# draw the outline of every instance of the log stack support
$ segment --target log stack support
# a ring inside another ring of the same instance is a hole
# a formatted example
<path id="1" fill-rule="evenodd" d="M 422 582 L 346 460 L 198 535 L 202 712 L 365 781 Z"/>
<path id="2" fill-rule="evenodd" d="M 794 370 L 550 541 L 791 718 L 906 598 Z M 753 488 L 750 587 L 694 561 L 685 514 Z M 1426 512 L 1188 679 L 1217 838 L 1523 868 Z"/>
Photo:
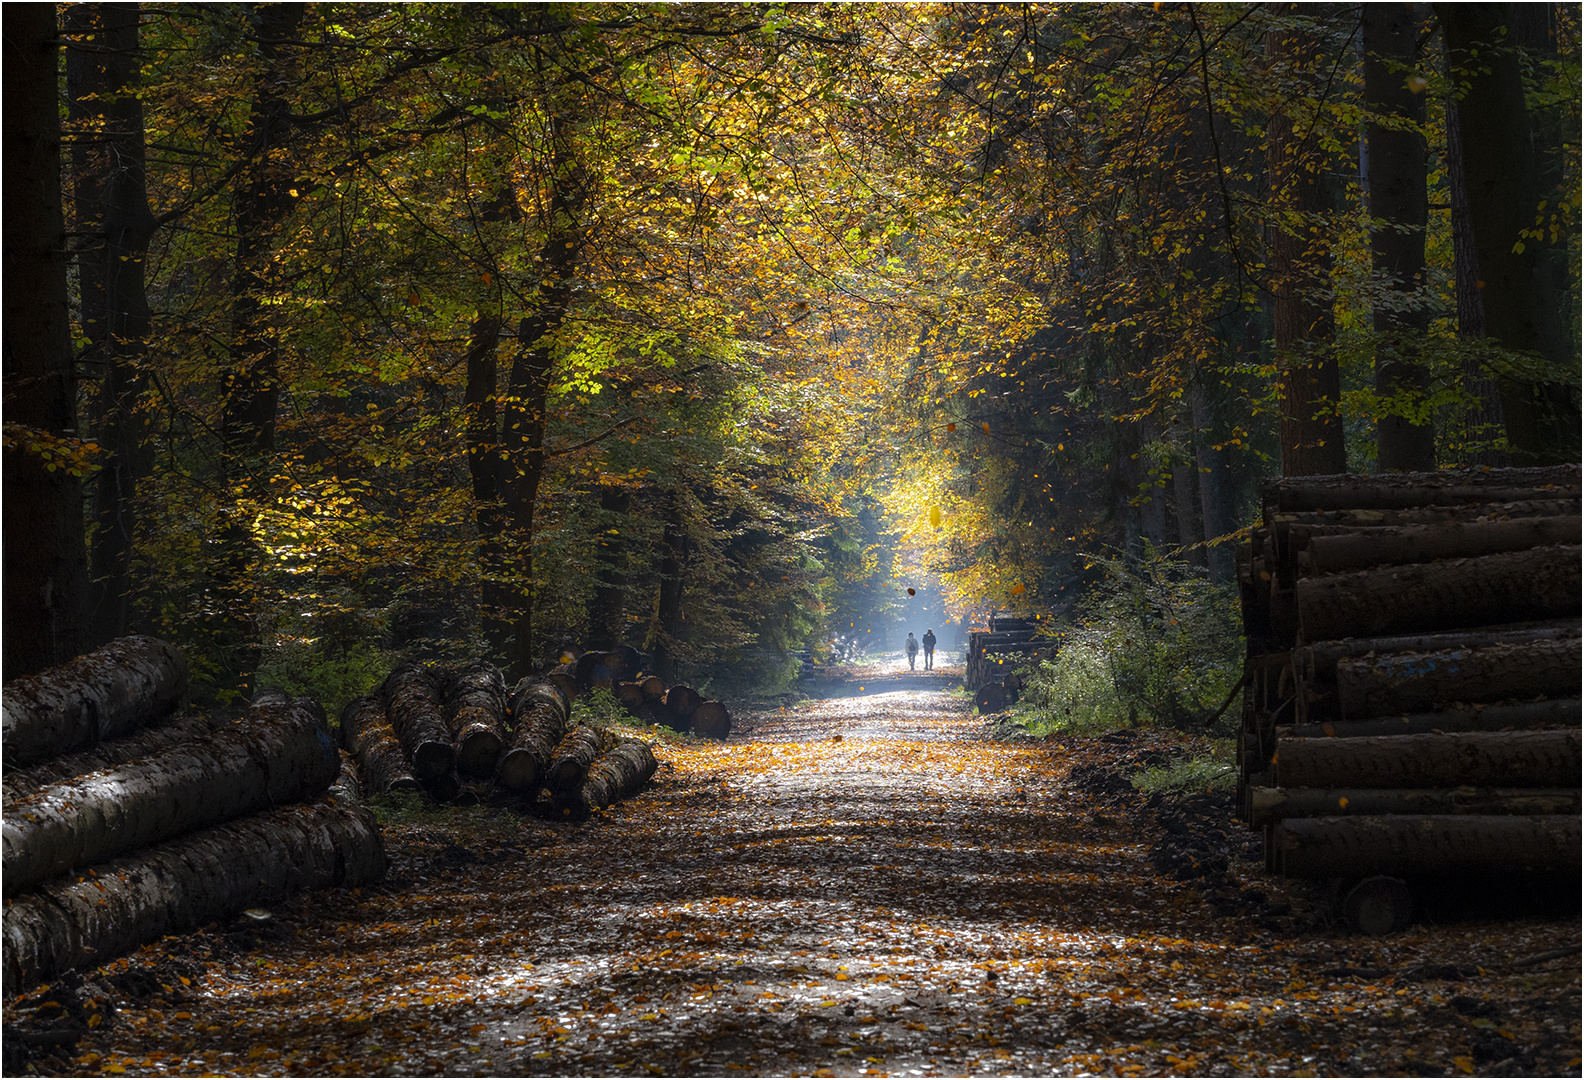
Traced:
<path id="1" fill-rule="evenodd" d="M 1262 521 L 1236 555 L 1247 647 L 1240 745 L 1239 815 L 1264 834 L 1267 869 L 1291 877 L 1358 881 L 1343 907 L 1368 932 L 1385 932 L 1407 922 L 1411 882 L 1426 875 L 1499 874 L 1578 875 L 1580 864 L 1580 469 L 1577 465 L 1529 469 L 1451 470 L 1428 474 L 1298 477 L 1266 483 Z"/>
<path id="2" fill-rule="evenodd" d="M 386 857 L 377 825 L 359 800 L 360 784 L 349 756 L 337 751 L 318 702 L 265 689 L 235 723 L 191 712 L 172 715 L 184 689 L 186 665 L 173 647 L 151 638 L 122 639 L 64 666 L 6 686 L 5 814 L 0 844 L 4 875 L 3 981 L 8 994 L 82 964 L 101 963 L 158 938 L 285 897 L 295 889 L 362 885 L 383 877 Z M 51 759 L 42 748 L 50 731 L 64 753 Z"/>

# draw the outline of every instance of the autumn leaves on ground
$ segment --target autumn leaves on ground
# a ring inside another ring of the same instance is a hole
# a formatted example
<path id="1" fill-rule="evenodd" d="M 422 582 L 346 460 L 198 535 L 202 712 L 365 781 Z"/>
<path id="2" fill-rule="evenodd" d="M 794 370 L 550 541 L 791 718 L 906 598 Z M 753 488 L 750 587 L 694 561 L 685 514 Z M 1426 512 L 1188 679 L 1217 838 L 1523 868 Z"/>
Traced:
<path id="1" fill-rule="evenodd" d="M 1140 798 L 1102 803 L 1070 781 L 1115 761 L 1117 742 L 1077 739 L 998 741 L 960 696 L 926 689 L 814 702 L 747 717 L 726 744 L 671 738 L 656 743 L 663 766 L 650 790 L 581 825 L 475 810 L 411 811 L 385 827 L 393 874 L 379 888 L 307 897 L 255 924 L 247 921 L 165 941 L 54 992 L 75 1002 L 101 995 L 118 1005 L 66 1061 L 46 1060 L 40 1070 L 77 1074 L 514 1075 L 1579 1074 L 1579 961 L 1545 953 L 1577 940 L 1578 920 L 1527 913 L 1487 922 L 1464 917 L 1376 942 L 1312 920 L 1216 916 L 1199 885 L 1159 877 L 1149 855 L 1161 832 Z M 1234 860 L 1233 872 L 1269 894 L 1264 911 L 1311 905 Z M 1172 736 L 1132 739 L 1170 749 Z"/>

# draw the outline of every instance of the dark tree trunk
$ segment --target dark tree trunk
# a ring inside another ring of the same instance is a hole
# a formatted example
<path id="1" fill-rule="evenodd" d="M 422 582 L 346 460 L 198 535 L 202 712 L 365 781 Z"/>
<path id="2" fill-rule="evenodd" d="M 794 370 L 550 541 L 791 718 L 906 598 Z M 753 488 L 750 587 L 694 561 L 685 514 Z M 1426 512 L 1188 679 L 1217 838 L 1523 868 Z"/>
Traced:
<path id="1" fill-rule="evenodd" d="M 1272 841 L 1278 871 L 1289 877 L 1322 878 L 1383 874 L 1551 872 L 1576 879 L 1580 866 L 1580 818 L 1576 814 L 1523 816 L 1469 815 L 1396 815 L 1351 818 L 1321 817 L 1285 820 L 1273 828 Z"/>
<path id="2" fill-rule="evenodd" d="M 348 702 L 341 716 L 341 731 L 342 745 L 355 756 L 361 766 L 368 790 L 375 795 L 393 791 L 417 792 L 422 787 L 412 774 L 399 740 L 387 719 L 385 696 L 377 692 Z"/>
<path id="3" fill-rule="evenodd" d="M 88 577 L 81 483 L 61 461 L 77 437 L 75 368 L 70 333 L 62 191 L 55 7 L 47 4 L 13 4 L 4 6 L 3 107 L 3 266 L 5 285 L 0 323 L 0 369 L 7 434 L 3 456 L 4 490 L 3 563 L 3 667 L 8 678 L 42 671 L 82 653 L 92 644 L 87 624 Z"/>
<path id="4" fill-rule="evenodd" d="M 681 494 L 669 491 L 665 496 L 665 519 L 663 536 L 659 551 L 658 568 L 659 586 L 654 618 L 648 636 L 647 646 L 651 653 L 656 674 L 668 684 L 675 681 L 677 674 L 676 652 L 678 643 L 683 634 L 684 613 L 683 609 L 684 577 L 689 543 L 682 516 Z"/>
<path id="5" fill-rule="evenodd" d="M 6 769 L 24 766 L 123 735 L 165 715 L 177 704 L 187 685 L 186 659 L 172 646 L 153 637 L 135 636 L 121 639 L 52 669 L 7 683 L 3 697 L 3 758 Z"/>
<path id="6" fill-rule="evenodd" d="M 589 638 L 587 644 L 592 649 L 609 650 L 621 643 L 626 625 L 624 606 L 626 580 L 623 568 L 626 546 L 624 533 L 632 499 L 627 491 L 613 484 L 599 486 L 600 502 L 595 555 L 596 563 L 594 588 L 589 607 Z"/>
<path id="7" fill-rule="evenodd" d="M 277 805 L 314 799 L 325 793 L 340 769 L 339 755 L 320 717 L 304 702 L 254 707 L 239 725 L 219 731 L 204 742 L 177 747 L 107 772 L 48 786 L 13 804 L 4 824 L 3 885 L 8 895 L 29 888 L 66 871 Z"/>
<path id="8" fill-rule="evenodd" d="M 4 990 L 9 996 L 67 969 L 102 964 L 143 944 L 219 919 L 241 909 L 276 902 L 303 888 L 355 887 L 380 880 L 386 868 L 379 828 L 367 811 L 347 803 L 324 800 L 313 804 L 282 807 L 163 843 L 96 868 L 96 875 L 80 881 L 62 879 L 7 902 L 4 913 Z"/>
<path id="9" fill-rule="evenodd" d="M 127 633 L 132 586 L 131 557 L 137 534 L 136 499 L 138 485 L 151 468 L 146 423 L 139 408 L 147 383 L 144 366 L 152 319 L 145 288 L 145 261 L 155 222 L 148 205 L 143 111 L 140 95 L 139 4 L 73 4 L 66 12 L 66 34 L 80 43 L 67 51 L 67 87 L 74 142 L 76 231 L 92 238 L 78 250 L 83 333 L 90 341 L 82 359 L 102 380 L 96 419 L 101 466 L 94 483 L 91 560 L 93 624 L 96 640 L 107 641 Z"/>
<path id="10" fill-rule="evenodd" d="M 1350 786 L 1377 788 L 1434 788 L 1460 786 L 1517 787 L 1559 787 L 1577 783 L 1580 766 L 1580 733 L 1577 729 L 1552 731 L 1478 732 L 1372 737 L 1283 740 L 1278 743 L 1274 763 L 1275 785 L 1286 788 L 1324 788 Z"/>
<path id="11" fill-rule="evenodd" d="M 1486 334 L 1508 349 L 1538 354 L 1553 372 L 1565 373 L 1577 367 L 1563 310 L 1572 300 L 1555 292 L 1545 237 L 1529 236 L 1543 194 L 1530 114 L 1526 106 L 1521 55 L 1508 31 L 1512 5 L 1496 3 L 1436 3 L 1456 80 L 1466 90 L 1458 104 L 1463 172 L 1479 268 Z M 1577 460 L 1579 449 L 1579 410 L 1575 393 L 1547 372 L 1514 372 L 1500 379 L 1502 407 L 1513 462 L 1524 465 Z"/>
<path id="12" fill-rule="evenodd" d="M 440 691 L 433 676 L 420 664 L 408 664 L 395 669 L 386 680 L 387 717 L 418 780 L 425 783 L 445 777 L 455 771 L 456 753 L 444 716 Z"/>
<path id="13" fill-rule="evenodd" d="M 1393 123 L 1372 122 L 1367 126 L 1372 269 L 1375 286 L 1373 325 L 1377 335 L 1375 364 L 1376 392 L 1386 398 L 1408 398 L 1391 406 L 1377 422 L 1378 466 L 1382 471 L 1426 471 L 1435 468 L 1435 432 L 1428 420 L 1416 421 L 1403 414 L 1405 405 L 1423 409 L 1430 379 L 1420 355 L 1429 323 L 1425 275 L 1425 231 L 1428 217 L 1426 144 L 1422 132 L 1425 119 L 1424 97 L 1407 86 L 1407 73 L 1418 69 L 1418 27 L 1413 6 L 1396 3 L 1363 4 L 1364 87 L 1367 109 Z"/>
<path id="14" fill-rule="evenodd" d="M 1340 413 L 1340 377 L 1333 344 L 1334 324 L 1330 296 L 1332 263 L 1328 218 L 1332 209 L 1331 184 L 1318 135 L 1312 125 L 1299 129 L 1292 116 L 1278 111 L 1268 122 L 1268 168 L 1275 205 L 1296 220 L 1275 225 L 1271 235 L 1274 305 L 1274 344 L 1280 371 L 1280 442 L 1283 476 L 1345 473 L 1346 457 Z M 1320 92 L 1316 71 L 1322 59 L 1314 32 L 1298 27 L 1282 27 L 1269 32 L 1266 51 L 1288 97 Z M 1273 11 L 1290 18 L 1301 13 L 1299 4 L 1272 4 Z"/>
<path id="15" fill-rule="evenodd" d="M 1233 531 L 1228 479 L 1229 468 L 1226 451 L 1215 449 L 1211 435 L 1212 413 L 1205 389 L 1196 384 L 1191 391 L 1191 406 L 1193 411 L 1195 464 L 1202 507 L 1201 519 L 1211 580 L 1218 584 L 1229 584 L 1235 581 L 1231 543 L 1214 543 Z"/>

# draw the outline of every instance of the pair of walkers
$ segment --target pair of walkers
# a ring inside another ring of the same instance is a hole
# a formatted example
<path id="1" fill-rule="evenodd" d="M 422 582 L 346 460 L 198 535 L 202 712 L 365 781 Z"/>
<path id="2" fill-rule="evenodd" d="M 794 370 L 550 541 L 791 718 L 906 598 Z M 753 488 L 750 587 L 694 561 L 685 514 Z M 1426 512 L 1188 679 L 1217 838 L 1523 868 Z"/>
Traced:
<path id="1" fill-rule="evenodd" d="M 933 654 L 937 640 L 932 629 L 927 629 L 922 640 L 925 657 L 925 670 L 931 670 L 933 666 Z M 909 632 L 906 639 L 905 648 L 910 670 L 915 670 L 916 657 L 921 643 Z"/>

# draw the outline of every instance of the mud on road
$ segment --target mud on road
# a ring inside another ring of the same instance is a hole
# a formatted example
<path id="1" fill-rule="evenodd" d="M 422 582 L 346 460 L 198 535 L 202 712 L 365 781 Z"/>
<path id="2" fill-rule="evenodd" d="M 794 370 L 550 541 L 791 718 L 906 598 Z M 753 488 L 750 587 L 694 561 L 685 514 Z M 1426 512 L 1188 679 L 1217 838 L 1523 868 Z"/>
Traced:
<path id="1" fill-rule="evenodd" d="M 75 1075 L 1259 1075 L 1578 1075 L 1579 957 L 1532 959 L 1579 936 L 1576 916 L 1425 925 L 1380 942 L 1313 920 L 1263 924 L 1241 912 L 1223 916 L 1201 885 L 1160 875 L 1150 856 L 1162 835 L 1155 815 L 1127 810 L 1091 781 L 1118 753 L 1102 740 L 996 741 L 963 699 L 935 691 L 898 691 L 749 716 L 727 744 L 672 739 L 655 748 L 664 764 L 649 791 L 581 825 L 480 810 L 436 812 L 429 820 L 386 825 L 393 875 L 380 888 L 305 898 L 260 924 L 232 924 L 173 939 L 50 989 L 60 1011 L 97 1008 L 106 1018 L 71 1050 L 33 1058 L 39 1071 Z M 36 996 L 7 1003 L 8 1020 L 39 1015 Z"/>

